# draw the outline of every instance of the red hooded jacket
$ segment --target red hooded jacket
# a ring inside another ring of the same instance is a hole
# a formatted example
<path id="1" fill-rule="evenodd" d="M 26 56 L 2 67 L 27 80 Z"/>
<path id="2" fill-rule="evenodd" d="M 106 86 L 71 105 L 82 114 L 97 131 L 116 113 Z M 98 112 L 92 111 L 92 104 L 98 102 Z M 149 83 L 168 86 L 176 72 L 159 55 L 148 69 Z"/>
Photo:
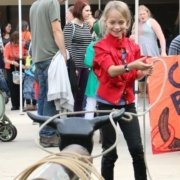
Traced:
<path id="1" fill-rule="evenodd" d="M 103 39 L 99 41 L 94 45 L 95 55 L 93 62 L 93 68 L 95 73 L 98 78 L 99 82 L 99 87 L 97 91 L 97 95 L 101 98 L 107 101 L 112 104 L 117 105 L 118 105 L 123 96 L 124 100 L 125 98 L 126 104 L 129 104 L 133 102 L 135 97 L 134 96 L 134 84 L 135 80 L 137 77 L 137 70 L 131 70 L 130 72 L 126 73 L 113 77 L 111 77 L 108 73 L 108 68 L 112 65 L 121 65 L 127 63 L 127 64 L 139 58 L 140 58 L 140 49 L 138 45 L 128 38 L 124 37 L 124 35 L 122 39 L 119 39 L 115 37 L 110 34 L 106 35 Z M 125 63 L 122 57 L 122 50 L 125 50 L 126 54 Z"/>

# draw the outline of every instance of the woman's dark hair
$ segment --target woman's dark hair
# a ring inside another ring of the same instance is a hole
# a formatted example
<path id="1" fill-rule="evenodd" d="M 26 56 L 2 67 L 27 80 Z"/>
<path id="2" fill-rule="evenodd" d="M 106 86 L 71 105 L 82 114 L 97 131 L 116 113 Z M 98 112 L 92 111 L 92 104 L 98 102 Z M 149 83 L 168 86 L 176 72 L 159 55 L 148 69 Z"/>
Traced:
<path id="1" fill-rule="evenodd" d="M 76 0 L 74 4 L 73 13 L 73 15 L 76 19 L 77 18 L 81 20 L 83 19 L 82 15 L 82 11 L 85 6 L 89 5 L 89 4 L 88 0 Z"/>
<path id="2" fill-rule="evenodd" d="M 4 36 L 6 33 L 6 28 L 8 24 L 12 25 L 11 24 L 10 22 L 4 22 L 2 26 L 2 30 L 1 28 L 2 32 L 2 36 Z"/>
<path id="3" fill-rule="evenodd" d="M 13 43 L 18 44 L 19 42 L 19 32 L 18 31 L 14 31 L 11 35 L 10 38 L 10 42 Z"/>

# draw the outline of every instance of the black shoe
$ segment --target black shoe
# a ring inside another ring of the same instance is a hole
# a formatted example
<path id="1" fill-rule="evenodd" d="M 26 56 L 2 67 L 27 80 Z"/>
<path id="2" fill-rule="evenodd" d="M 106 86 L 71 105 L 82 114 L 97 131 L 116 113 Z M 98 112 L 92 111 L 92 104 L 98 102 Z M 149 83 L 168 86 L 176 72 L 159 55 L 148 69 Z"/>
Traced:
<path id="1" fill-rule="evenodd" d="M 15 110 L 19 110 L 19 107 L 13 106 L 11 109 L 12 111 Z"/>

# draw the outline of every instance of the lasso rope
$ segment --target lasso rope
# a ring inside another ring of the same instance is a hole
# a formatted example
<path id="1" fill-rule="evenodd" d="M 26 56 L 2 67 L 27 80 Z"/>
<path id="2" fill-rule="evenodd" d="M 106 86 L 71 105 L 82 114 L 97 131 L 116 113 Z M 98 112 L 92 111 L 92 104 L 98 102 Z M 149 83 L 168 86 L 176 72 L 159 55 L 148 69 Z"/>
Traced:
<path id="1" fill-rule="evenodd" d="M 27 168 L 18 175 L 14 180 L 27 180 L 27 179 L 37 168 L 46 163 L 56 163 L 63 166 L 68 168 L 70 170 L 78 177 L 83 180 L 89 179 L 91 177 L 91 180 L 95 180 L 94 179 L 92 176 L 93 175 L 99 180 L 104 180 L 104 178 L 98 173 L 96 169 L 93 165 L 91 161 L 92 159 L 100 156 L 100 155 L 94 156 L 85 156 L 75 153 L 65 152 L 61 152 L 57 154 L 55 154 L 47 150 L 45 151 L 48 152 L 52 155 L 47 156 L 41 160 L 31 166 Z M 118 132 L 117 129 L 112 117 L 113 115 L 113 113 L 117 113 L 117 110 L 112 110 L 114 111 L 108 111 L 108 112 L 111 112 L 109 116 L 110 120 L 111 123 L 114 128 L 116 133 L 116 137 L 119 137 L 117 136 Z M 116 147 L 118 140 L 118 138 L 116 138 L 116 140 L 114 144 L 107 150 L 102 153 L 101 154 L 101 156 L 109 152 L 114 148 Z M 101 113 L 103 112 L 107 112 L 107 111 L 97 111 L 97 112 Z M 51 118 L 48 120 L 47 125 L 49 123 L 52 118 Z M 59 117 L 60 114 L 54 116 Z M 81 112 L 76 113 L 77 114 Z M 41 126 L 40 130 L 42 128 Z"/>
<path id="2" fill-rule="evenodd" d="M 101 176 L 93 165 L 89 158 L 91 157 L 87 156 L 83 156 L 78 154 L 67 152 L 60 152 L 60 153 L 47 156 L 41 160 L 37 162 L 31 166 L 27 168 L 18 175 L 14 180 L 27 180 L 28 178 L 31 174 L 33 172 L 39 167 L 44 164 L 49 163 L 55 163 L 63 166 L 67 168 L 73 172 L 76 176 L 83 180 L 89 179 L 91 176 L 91 180 L 96 180 L 94 179 L 103 180 L 105 179 Z M 94 178 L 92 176 L 93 174 Z"/>
<path id="3" fill-rule="evenodd" d="M 42 149 L 51 154 L 51 155 L 46 157 L 35 164 L 26 169 L 15 178 L 15 180 L 26 180 L 33 171 L 38 167 L 45 163 L 57 163 L 62 165 L 66 167 L 76 174 L 80 179 L 85 180 L 91 177 L 91 173 L 95 175 L 98 179 L 99 180 L 103 180 L 103 177 L 98 173 L 96 169 L 90 161 L 90 159 L 99 157 L 106 154 L 116 147 L 118 142 L 118 133 L 116 125 L 113 120 L 112 115 L 113 117 L 113 113 L 116 113 L 116 110 L 109 110 L 111 111 L 103 110 L 98 110 L 96 111 L 88 111 L 70 112 L 66 112 L 59 114 L 56 115 L 50 118 L 45 122 L 42 125 L 39 130 L 39 132 L 50 122 L 56 118 L 65 115 L 79 114 L 86 113 L 94 112 L 99 113 L 110 113 L 109 118 L 111 123 L 115 130 L 116 138 L 115 143 L 108 149 L 99 155 L 91 156 L 84 156 L 72 153 L 64 153 L 62 152 L 58 154 L 54 154 L 53 152 L 46 150 L 41 146 L 40 146 L 38 142 L 38 146 Z M 144 116 L 148 111 L 149 113 L 150 109 L 154 107 L 160 99 L 162 95 L 165 88 L 165 84 L 167 79 L 167 68 L 162 58 L 154 58 L 154 62 L 159 61 L 161 61 L 163 65 L 165 70 L 165 74 L 163 84 L 160 92 L 158 97 L 157 98 L 151 105 L 148 109 L 141 113 L 136 114 L 134 113 L 128 112 L 124 112 L 124 113 L 127 117 L 122 116 L 122 119 L 128 121 L 132 120 L 132 116 Z M 152 179 L 150 175 L 150 179 Z"/>
<path id="4" fill-rule="evenodd" d="M 118 113 L 119 110 L 115 109 L 112 110 L 101 110 L 89 111 L 85 111 L 69 112 L 65 112 L 58 114 L 57 114 L 52 117 L 51 117 L 41 125 L 38 132 L 37 137 L 39 137 L 39 132 L 48 124 L 55 119 L 61 116 L 68 115 L 80 114 L 87 113 L 95 112 L 96 113 L 112 113 L 110 117 L 110 121 L 115 129 L 116 125 L 113 120 L 112 117 L 113 113 Z M 38 147 L 44 151 L 50 154 L 54 154 L 55 153 L 46 149 L 42 146 L 39 143 L 39 138 L 36 138 L 35 141 Z M 92 158 L 96 158 L 106 154 L 110 151 L 112 150 L 111 146 L 110 148 L 99 154 L 91 157 Z M 122 119 L 128 121 L 132 120 L 132 115 L 128 113 L 126 113 L 126 117 L 123 116 Z M 114 148 L 116 145 L 115 143 L 112 147 Z"/>

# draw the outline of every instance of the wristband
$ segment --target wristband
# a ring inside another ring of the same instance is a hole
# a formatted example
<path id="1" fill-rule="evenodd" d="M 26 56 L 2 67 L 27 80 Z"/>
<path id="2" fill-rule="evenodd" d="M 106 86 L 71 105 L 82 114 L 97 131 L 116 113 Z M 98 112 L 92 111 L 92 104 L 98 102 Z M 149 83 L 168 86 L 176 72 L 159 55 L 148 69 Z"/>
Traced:
<path id="1" fill-rule="evenodd" d="M 130 72 L 130 70 L 127 64 L 124 65 L 125 72 Z"/>

